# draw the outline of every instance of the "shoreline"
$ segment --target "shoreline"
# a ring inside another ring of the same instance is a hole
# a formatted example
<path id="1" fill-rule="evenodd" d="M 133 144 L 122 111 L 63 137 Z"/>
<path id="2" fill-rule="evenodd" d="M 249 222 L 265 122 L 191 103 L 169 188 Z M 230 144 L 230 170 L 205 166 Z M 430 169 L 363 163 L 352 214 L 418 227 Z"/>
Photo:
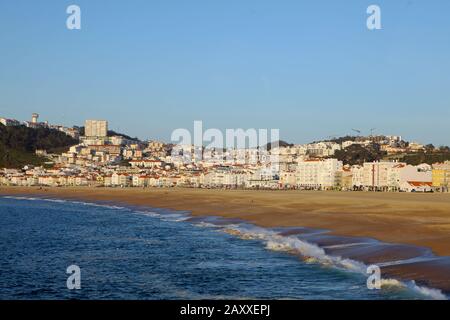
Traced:
<path id="1" fill-rule="evenodd" d="M 343 236 L 370 237 L 384 242 L 410 244 L 429 248 L 437 255 L 450 257 L 450 194 L 379 193 L 361 192 L 305 191 L 262 191 L 236 190 L 164 188 L 106 188 L 72 187 L 57 188 L 52 187 L 0 187 L 0 195 L 36 194 L 74 199 L 109 201 L 119 201 L 133 205 L 140 205 L 177 210 L 188 210 L 194 216 L 218 216 L 243 219 L 262 227 L 304 227 L 330 230 L 330 234 Z"/>
<path id="2" fill-rule="evenodd" d="M 74 187 L 64 188 L 0 187 L 0 195 L 18 195 L 62 198 L 68 200 L 81 200 L 104 201 L 157 208 L 188 211 L 192 217 L 216 216 L 231 219 L 240 219 L 264 228 L 297 227 L 327 230 L 328 232 L 316 239 L 305 239 L 319 246 L 350 243 L 365 238 L 370 238 L 380 241 L 380 245 L 361 248 L 357 252 L 351 249 L 337 250 L 338 255 L 366 263 L 413 259 L 420 256 L 422 249 L 435 254 L 437 259 L 430 262 L 418 262 L 382 267 L 383 274 L 402 280 L 416 280 L 421 285 L 450 292 L 450 279 L 446 278 L 450 271 L 450 232 L 445 232 L 450 225 L 450 195 L 393 194 L 389 198 L 379 193 L 350 193 L 282 191 L 256 191 L 193 189 L 129 189 Z M 335 254 L 331 249 L 330 254 Z"/>

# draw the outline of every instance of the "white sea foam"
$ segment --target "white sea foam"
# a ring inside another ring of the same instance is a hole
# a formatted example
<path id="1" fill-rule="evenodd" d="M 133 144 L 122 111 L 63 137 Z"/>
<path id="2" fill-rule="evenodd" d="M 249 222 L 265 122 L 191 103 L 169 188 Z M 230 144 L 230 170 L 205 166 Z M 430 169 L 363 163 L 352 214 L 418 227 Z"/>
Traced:
<path id="1" fill-rule="evenodd" d="M 166 221 L 181 222 L 185 221 L 190 218 L 188 217 L 178 217 L 180 218 L 167 219 Z"/>
<path id="2" fill-rule="evenodd" d="M 220 228 L 220 226 L 218 226 L 212 223 L 202 221 L 200 222 L 195 223 L 195 226 L 207 228 Z"/>
<path id="3" fill-rule="evenodd" d="M 19 200 L 26 200 L 30 201 L 41 200 L 36 198 L 31 197 L 17 196 L 3 196 L 3 198 Z"/>
<path id="4" fill-rule="evenodd" d="M 416 281 L 410 281 L 407 285 L 409 288 L 418 293 L 431 298 L 431 299 L 438 300 L 447 300 L 447 296 L 437 289 L 430 288 L 423 286 L 419 286 L 414 282 Z"/>
<path id="5" fill-rule="evenodd" d="M 298 254 L 304 257 L 309 262 L 316 261 L 319 263 L 326 265 L 331 265 L 349 270 L 360 272 L 366 272 L 366 266 L 362 263 L 350 259 L 327 255 L 323 248 L 300 239 L 294 236 L 282 236 L 273 231 L 257 227 L 243 228 L 237 227 L 224 229 L 226 232 L 236 235 L 244 239 L 256 239 L 264 241 L 267 249 L 278 251 L 283 251 Z"/>
<path id="6" fill-rule="evenodd" d="M 323 246 L 324 249 L 334 249 L 345 248 L 357 246 L 364 245 L 370 245 L 374 243 L 368 242 L 357 242 L 355 243 L 339 244 L 335 245 Z"/>
<path id="7" fill-rule="evenodd" d="M 312 263 L 324 265 L 359 273 L 366 275 L 367 266 L 363 263 L 350 259 L 337 256 L 327 255 L 323 248 L 293 236 L 281 236 L 277 232 L 259 227 L 250 225 L 230 224 L 231 225 L 219 226 L 225 232 L 243 239 L 251 239 L 265 241 L 266 248 L 270 250 L 288 252 L 301 255 L 306 263 Z M 414 281 L 404 282 L 394 279 L 382 279 L 381 284 L 382 288 L 396 287 L 410 290 L 425 297 L 438 300 L 447 300 L 447 297 L 440 290 L 417 285 Z M 37 200 L 62 203 L 69 202 L 89 206 L 102 207 L 111 209 L 122 210 L 128 208 L 118 206 L 99 204 L 90 202 L 72 201 L 56 199 L 27 197 L 21 196 L 2 196 L 3 198 L 21 200 L 26 200 L 33 201 Z M 153 217 L 157 217 L 165 221 L 179 222 L 187 220 L 190 216 L 183 214 L 172 213 L 168 214 L 161 214 L 151 211 L 133 211 L 136 213 L 147 215 Z M 409 260 L 388 262 L 380 265 L 391 265 L 405 263 L 410 260 L 416 260 L 421 258 L 414 258 Z M 365 243 L 354 243 L 348 244 L 329 246 L 326 248 L 332 248 L 359 245 Z M 206 227 L 218 227 L 217 225 L 205 222 L 196 223 L 197 226 Z"/>
<path id="8" fill-rule="evenodd" d="M 228 233 L 239 237 L 243 239 L 255 239 L 262 240 L 265 244 L 267 249 L 277 251 L 282 251 L 301 255 L 306 263 L 313 263 L 338 268 L 365 275 L 366 276 L 367 267 L 364 263 L 350 259 L 326 254 L 323 248 L 316 245 L 300 239 L 294 236 L 282 236 L 273 231 L 254 226 L 249 227 L 235 226 L 232 227 L 228 226 L 223 229 Z M 440 290 L 419 286 L 413 281 L 404 282 L 394 279 L 382 279 L 381 284 L 382 288 L 397 287 L 403 289 L 408 289 L 415 293 L 431 299 L 448 299 Z"/>
<path id="9" fill-rule="evenodd" d="M 181 222 L 186 220 L 190 218 L 190 217 L 184 214 L 168 213 L 163 213 L 165 214 L 160 214 L 160 219 L 164 221 L 177 222 Z"/>
<path id="10" fill-rule="evenodd" d="M 58 199 L 52 199 L 46 198 L 41 200 L 44 200 L 42 201 L 52 202 L 59 203 L 63 203 L 67 202 L 66 200 Z"/>
<path id="11" fill-rule="evenodd" d="M 137 214 L 153 217 L 159 217 L 162 216 L 158 213 L 151 211 L 136 211 L 133 213 Z"/>
<path id="12" fill-rule="evenodd" d="M 99 207 L 111 209 L 120 210 L 128 210 L 128 208 L 120 206 L 110 205 L 96 203 L 90 202 L 77 202 L 80 204 L 87 206 Z"/>
<path id="13" fill-rule="evenodd" d="M 408 264 L 412 263 L 421 262 L 430 261 L 438 259 L 438 257 L 432 257 L 422 256 L 418 256 L 420 257 L 415 257 L 413 258 L 400 260 L 392 261 L 378 263 L 376 264 L 380 267 L 392 266 L 397 265 Z"/>
<path id="14" fill-rule="evenodd" d="M 83 205 L 88 206 L 107 208 L 111 209 L 120 210 L 125 210 L 123 209 L 129 210 L 125 207 L 112 205 L 101 204 L 97 203 L 80 201 L 68 200 L 61 199 L 47 198 L 40 198 L 21 196 L 2 196 L 3 198 L 19 200 L 37 201 L 41 201 L 57 203 L 70 203 Z"/>
<path id="15" fill-rule="evenodd" d="M 381 279 L 381 288 L 390 288 L 394 287 L 402 289 L 408 289 L 415 293 L 433 300 L 448 300 L 447 296 L 440 291 L 440 290 L 417 285 L 414 280 L 410 281 L 403 282 L 395 279 Z"/>

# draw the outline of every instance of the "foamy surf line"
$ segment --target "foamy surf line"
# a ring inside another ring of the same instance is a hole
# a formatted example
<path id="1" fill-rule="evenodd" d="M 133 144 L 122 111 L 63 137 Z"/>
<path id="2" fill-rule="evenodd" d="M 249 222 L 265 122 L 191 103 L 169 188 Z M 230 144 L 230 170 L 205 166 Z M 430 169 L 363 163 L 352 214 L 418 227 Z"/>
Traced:
<path id="1" fill-rule="evenodd" d="M 314 244 L 299 239 L 294 236 L 281 236 L 276 232 L 256 226 L 248 225 L 243 227 L 239 226 L 225 228 L 224 232 L 234 235 L 246 240 L 254 239 L 263 241 L 267 249 L 277 251 L 282 251 L 301 256 L 306 263 L 315 263 L 365 275 L 368 266 L 361 262 L 346 258 L 326 254 L 324 249 Z M 417 285 L 414 280 L 406 281 L 402 281 L 395 279 L 381 279 L 381 288 L 395 287 L 407 289 L 432 299 L 443 300 L 449 299 L 441 290 Z"/>
<path id="2" fill-rule="evenodd" d="M 223 222 L 228 219 L 212 216 L 208 217 L 202 217 L 190 223 L 199 227 L 216 228 L 226 233 L 240 238 L 246 240 L 261 240 L 265 245 L 266 249 L 276 251 L 280 251 L 301 256 L 304 262 L 314 264 L 331 267 L 350 272 L 362 274 L 367 276 L 366 271 L 368 266 L 362 262 L 338 256 L 326 254 L 324 248 L 304 240 L 299 239 L 295 235 L 281 236 L 279 231 L 275 231 L 256 226 L 246 222 L 237 223 L 234 221 L 228 224 Z M 57 199 L 38 196 L 25 196 L 1 196 L 2 198 L 9 199 L 35 201 L 44 201 L 58 203 L 70 203 L 96 207 L 102 207 L 108 209 L 121 211 L 126 210 L 132 213 L 146 215 L 151 217 L 173 222 L 187 222 L 192 216 L 188 213 L 179 213 L 166 209 L 162 209 L 131 206 L 126 204 L 114 205 L 97 202 L 85 201 L 80 201 L 72 199 Z M 381 289 L 394 287 L 408 290 L 421 295 L 425 298 L 440 300 L 448 300 L 448 296 L 438 289 L 417 285 L 414 280 L 402 281 L 395 279 L 381 279 Z M 318 234 L 324 232 L 318 230 Z M 164 211 L 160 214 L 158 211 Z M 213 222 L 223 221 L 220 223 Z"/>

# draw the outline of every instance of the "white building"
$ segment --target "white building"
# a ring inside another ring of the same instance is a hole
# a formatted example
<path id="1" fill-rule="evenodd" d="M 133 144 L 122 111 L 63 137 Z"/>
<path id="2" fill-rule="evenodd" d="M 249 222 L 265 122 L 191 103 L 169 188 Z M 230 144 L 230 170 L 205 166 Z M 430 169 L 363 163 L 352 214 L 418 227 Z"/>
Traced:
<path id="1" fill-rule="evenodd" d="M 105 137 L 107 136 L 108 128 L 108 122 L 104 120 L 86 120 L 85 123 L 85 136 L 88 137 Z"/>
<path id="2" fill-rule="evenodd" d="M 327 159 L 325 160 L 300 160 L 298 163 L 296 172 L 297 178 L 297 184 L 299 187 L 322 188 L 327 188 L 339 186 L 341 178 L 343 165 L 342 161 L 338 161 L 337 159 Z"/>
<path id="3" fill-rule="evenodd" d="M 120 173 L 114 172 L 111 177 L 111 185 L 114 186 L 119 186 L 124 187 L 131 186 L 133 181 L 133 179 L 131 175 L 123 173 Z"/>
<path id="4" fill-rule="evenodd" d="M 394 166 L 388 169 L 388 184 L 391 189 L 396 190 L 400 190 L 404 191 L 413 190 L 414 187 L 431 185 L 432 181 L 432 170 L 430 165 L 424 164 L 417 166 L 407 165 L 402 163 Z"/>
<path id="5" fill-rule="evenodd" d="M 14 119 L 9 119 L 0 117 L 0 123 L 4 125 L 5 126 L 19 126 L 20 124 L 20 122 Z"/>
<path id="6" fill-rule="evenodd" d="M 281 170 L 279 179 L 280 185 L 283 188 L 292 188 L 296 186 L 297 184 L 296 172 L 292 171 L 282 171 Z"/>
<path id="7" fill-rule="evenodd" d="M 363 167 L 358 165 L 354 165 L 351 169 L 352 175 L 352 186 L 356 187 L 360 187 L 364 186 L 364 169 Z"/>
<path id="8" fill-rule="evenodd" d="M 432 184 L 433 183 L 429 182 L 411 181 L 401 182 L 400 187 L 401 191 L 408 192 L 431 192 L 432 190 Z"/>
<path id="9" fill-rule="evenodd" d="M 145 159 L 143 160 L 133 160 L 129 161 L 129 162 L 132 167 L 145 168 L 153 168 L 153 169 L 162 167 L 163 166 L 163 162 L 159 160 Z"/>
<path id="10" fill-rule="evenodd" d="M 334 155 L 336 151 L 341 149 L 341 145 L 333 142 L 317 142 L 319 143 L 315 143 L 309 144 L 307 146 L 307 154 L 314 157 L 327 157 L 332 156 Z"/>
<path id="11" fill-rule="evenodd" d="M 149 180 L 150 176 L 144 175 L 133 175 L 132 178 L 132 186 L 135 187 L 145 187 L 149 185 Z"/>
<path id="12" fill-rule="evenodd" d="M 375 162 L 368 162 L 364 163 L 363 168 L 363 186 L 372 189 L 377 189 L 381 190 L 389 188 L 389 170 L 395 166 L 396 166 L 402 163 L 395 162 L 381 161 Z"/>

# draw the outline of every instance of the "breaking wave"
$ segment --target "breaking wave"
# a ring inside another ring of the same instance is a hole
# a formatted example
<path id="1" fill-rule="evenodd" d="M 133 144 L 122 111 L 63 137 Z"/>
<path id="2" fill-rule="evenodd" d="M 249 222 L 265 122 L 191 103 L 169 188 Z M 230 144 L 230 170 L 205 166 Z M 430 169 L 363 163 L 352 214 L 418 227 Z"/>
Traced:
<path id="1" fill-rule="evenodd" d="M 300 239 L 294 236 L 280 236 L 277 232 L 254 226 L 228 226 L 223 229 L 226 233 L 236 236 L 242 239 L 251 240 L 260 240 L 264 242 L 267 249 L 275 251 L 281 251 L 286 252 L 300 256 L 305 263 L 313 263 L 357 273 L 367 276 L 367 265 L 361 262 L 346 258 L 326 254 L 324 249 L 316 245 Z M 443 300 L 447 300 L 447 297 L 440 290 L 417 285 L 414 280 L 405 282 L 394 279 L 381 279 L 381 287 L 384 289 L 394 288 L 401 289 L 407 289 L 430 299 Z"/>
<path id="2" fill-rule="evenodd" d="M 354 243 L 323 247 L 301 240 L 295 236 L 284 236 L 275 231 L 255 226 L 247 223 L 218 225 L 210 222 L 201 221 L 193 224 L 199 227 L 216 228 L 226 233 L 240 238 L 246 240 L 259 240 L 263 242 L 268 250 L 279 251 L 285 252 L 300 256 L 305 263 L 318 264 L 325 266 L 362 274 L 366 276 L 367 265 L 361 262 L 346 258 L 326 254 L 324 248 L 354 246 L 363 244 L 365 243 Z M 18 196 L 2 196 L 2 198 L 10 199 L 34 201 L 43 201 L 59 203 L 63 203 L 67 202 L 77 204 L 96 207 L 101 207 L 116 210 L 127 210 L 137 214 L 146 215 L 153 218 L 158 218 L 165 221 L 180 222 L 188 220 L 191 216 L 185 213 L 160 213 L 153 211 L 134 210 L 126 207 L 89 202 L 36 197 Z M 401 281 L 394 279 L 381 279 L 381 287 L 384 289 L 395 289 L 410 290 L 427 298 L 441 300 L 447 300 L 447 296 L 440 290 L 417 285 L 414 280 L 410 281 Z M 422 258 L 409 259 L 390 262 L 381 263 L 378 265 L 389 265 L 400 264 L 422 259 Z"/>

